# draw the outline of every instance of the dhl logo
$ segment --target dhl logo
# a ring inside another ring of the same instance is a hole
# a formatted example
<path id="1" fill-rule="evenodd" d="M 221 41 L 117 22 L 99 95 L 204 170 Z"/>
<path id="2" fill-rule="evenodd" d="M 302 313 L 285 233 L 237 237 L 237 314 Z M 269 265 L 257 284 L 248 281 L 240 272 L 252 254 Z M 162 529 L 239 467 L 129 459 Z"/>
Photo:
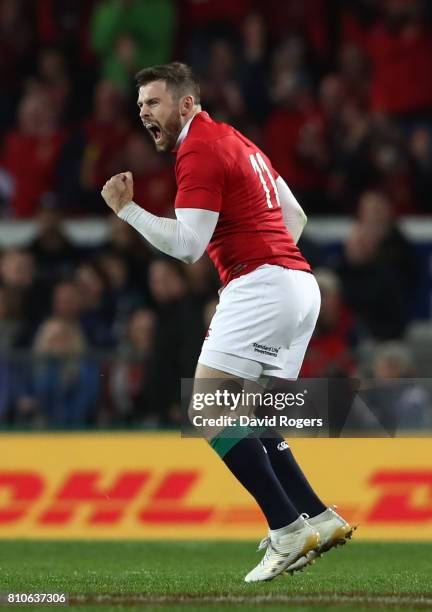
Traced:
<path id="1" fill-rule="evenodd" d="M 44 527 L 65 525 L 73 521 L 79 510 L 84 506 L 90 510 L 86 518 L 87 525 L 114 525 L 120 522 L 130 510 L 132 501 L 143 499 L 143 505 L 134 511 L 137 522 L 142 524 L 165 525 L 185 524 L 199 526 L 215 520 L 225 524 L 258 524 L 263 520 L 260 512 L 251 506 L 231 508 L 222 511 L 214 505 L 192 506 L 185 502 L 204 474 L 199 470 L 173 470 L 165 473 L 155 488 L 149 486 L 155 483 L 156 475 L 150 471 L 123 471 L 116 476 L 108 487 L 101 487 L 102 471 L 75 471 L 69 474 L 52 497 L 48 497 L 47 504 L 36 516 L 36 523 Z M 383 470 L 373 473 L 366 484 L 375 491 L 376 496 L 371 508 L 362 513 L 362 522 L 372 525 L 395 523 L 416 524 L 432 521 L 432 470 Z M 35 503 L 47 496 L 47 483 L 39 473 L 32 471 L 0 471 L 0 500 L 7 500 L 0 504 L 0 527 L 17 523 L 27 516 Z"/>
<path id="2" fill-rule="evenodd" d="M 37 523 L 47 526 L 56 526 L 71 522 L 82 505 L 92 508 L 86 522 L 93 525 L 102 524 L 115 524 L 122 520 L 131 502 L 144 493 L 151 481 L 152 473 L 148 471 L 127 471 L 120 473 L 109 487 L 103 489 L 99 484 L 103 475 L 100 471 L 75 471 L 68 476 L 45 508 L 37 517 Z M 168 472 L 143 506 L 138 512 L 137 520 L 146 523 L 202 523 L 210 519 L 213 507 L 185 507 L 183 503 L 201 475 L 194 470 Z M 0 524 L 13 523 L 26 516 L 33 504 L 45 494 L 46 484 L 40 474 L 28 471 L 22 472 L 0 472 L 0 492 L 5 489 L 9 492 L 9 504 L 0 509 Z"/>

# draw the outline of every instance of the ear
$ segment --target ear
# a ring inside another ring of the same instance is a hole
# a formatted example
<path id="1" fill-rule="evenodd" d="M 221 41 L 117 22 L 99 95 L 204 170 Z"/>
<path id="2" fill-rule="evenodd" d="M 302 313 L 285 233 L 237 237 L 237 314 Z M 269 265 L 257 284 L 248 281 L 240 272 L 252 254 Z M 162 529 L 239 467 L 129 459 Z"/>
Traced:
<path id="1" fill-rule="evenodd" d="M 182 116 L 184 116 L 188 114 L 193 108 L 195 103 L 194 100 L 193 96 L 189 95 L 183 97 L 180 102 L 180 112 Z"/>

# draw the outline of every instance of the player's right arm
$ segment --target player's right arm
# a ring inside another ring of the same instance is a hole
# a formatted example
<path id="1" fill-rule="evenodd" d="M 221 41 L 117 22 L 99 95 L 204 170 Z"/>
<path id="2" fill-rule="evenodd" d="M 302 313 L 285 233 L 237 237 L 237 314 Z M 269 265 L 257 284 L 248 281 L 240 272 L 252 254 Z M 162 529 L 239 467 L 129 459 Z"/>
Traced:
<path id="1" fill-rule="evenodd" d="M 177 176 L 178 188 L 175 205 L 176 219 L 158 217 L 148 212 L 133 202 L 133 178 L 130 172 L 121 173 L 111 178 L 102 189 L 102 196 L 110 208 L 121 218 L 127 222 L 135 229 L 153 246 L 164 253 L 187 263 L 194 263 L 202 256 L 210 241 L 218 221 L 223 189 L 223 168 L 215 154 L 214 150 L 205 143 L 199 142 L 185 149 L 178 155 L 177 166 Z"/>
<path id="2" fill-rule="evenodd" d="M 122 208 L 118 214 L 120 218 L 127 222 L 135 229 L 153 246 L 162 252 L 186 263 L 194 263 L 202 256 L 210 241 L 217 223 L 219 215 L 217 212 L 196 208 L 188 208 L 176 209 L 176 219 L 160 217 L 154 215 L 143 209 L 132 201 Z"/>
<path id="3" fill-rule="evenodd" d="M 284 223 L 293 238 L 295 243 L 297 243 L 307 222 L 307 216 L 284 180 L 280 175 L 275 181 L 277 187 Z"/>

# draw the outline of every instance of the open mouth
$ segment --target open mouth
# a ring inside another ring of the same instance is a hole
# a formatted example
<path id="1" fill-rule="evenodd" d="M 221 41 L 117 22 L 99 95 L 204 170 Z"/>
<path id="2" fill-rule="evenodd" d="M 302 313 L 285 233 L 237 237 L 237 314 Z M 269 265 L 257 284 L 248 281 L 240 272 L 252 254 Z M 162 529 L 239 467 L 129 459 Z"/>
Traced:
<path id="1" fill-rule="evenodd" d="M 162 136 L 162 131 L 160 127 L 155 124 L 147 123 L 145 126 L 152 136 L 155 142 L 157 143 L 161 140 Z"/>

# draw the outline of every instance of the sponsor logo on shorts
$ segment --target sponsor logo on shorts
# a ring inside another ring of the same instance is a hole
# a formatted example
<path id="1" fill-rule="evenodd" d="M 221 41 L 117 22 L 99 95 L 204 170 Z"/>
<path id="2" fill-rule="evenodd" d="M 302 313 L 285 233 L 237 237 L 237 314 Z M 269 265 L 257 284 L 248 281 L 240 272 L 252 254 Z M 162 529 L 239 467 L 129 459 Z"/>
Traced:
<path id="1" fill-rule="evenodd" d="M 253 350 L 258 353 L 267 355 L 275 357 L 277 357 L 280 349 L 282 347 L 274 347 L 260 344 L 256 343 L 253 343 Z"/>
<path id="2" fill-rule="evenodd" d="M 289 444 L 288 446 L 287 442 L 283 441 L 284 442 L 280 442 L 277 446 L 277 449 L 280 451 L 282 451 L 289 448 Z"/>

